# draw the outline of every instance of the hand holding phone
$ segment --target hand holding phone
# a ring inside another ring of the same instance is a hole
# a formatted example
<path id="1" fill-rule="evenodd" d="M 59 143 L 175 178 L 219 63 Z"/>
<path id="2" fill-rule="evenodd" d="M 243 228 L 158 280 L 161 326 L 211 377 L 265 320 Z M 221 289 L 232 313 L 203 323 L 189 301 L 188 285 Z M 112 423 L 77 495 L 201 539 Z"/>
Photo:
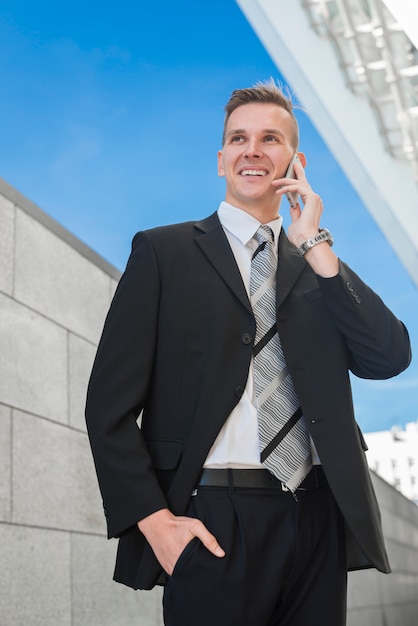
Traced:
<path id="1" fill-rule="evenodd" d="M 288 168 L 285 175 L 285 178 L 296 178 L 294 168 L 294 164 L 297 163 L 302 166 L 301 162 L 297 153 L 295 153 L 291 160 Z M 286 192 L 285 194 L 288 200 L 291 207 L 295 207 L 299 200 L 299 194 L 296 192 Z"/>

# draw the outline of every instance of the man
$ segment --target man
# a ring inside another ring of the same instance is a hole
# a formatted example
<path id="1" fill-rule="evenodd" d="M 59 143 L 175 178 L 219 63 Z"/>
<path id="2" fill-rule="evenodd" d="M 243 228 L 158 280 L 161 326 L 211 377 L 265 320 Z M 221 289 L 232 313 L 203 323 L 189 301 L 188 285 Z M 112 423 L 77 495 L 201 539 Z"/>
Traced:
<path id="1" fill-rule="evenodd" d="M 294 178 L 284 176 L 298 148 L 298 129 L 291 103 L 272 82 L 234 92 L 226 107 L 223 147 L 218 156 L 218 173 L 226 178 L 226 197 L 216 213 L 204 220 L 153 229 L 135 235 L 132 253 L 107 318 L 90 381 L 86 413 L 88 428 L 107 519 L 109 536 L 120 539 L 114 580 L 138 589 L 165 583 L 164 616 L 167 626 L 308 626 L 339 626 L 345 624 L 346 570 L 371 567 L 390 572 L 381 530 L 379 513 L 364 454 L 365 444 L 354 419 L 348 371 L 365 378 L 387 378 L 400 373 L 410 362 L 410 346 L 406 330 L 379 298 L 333 253 L 331 233 L 320 227 L 322 203 L 305 178 L 303 153 L 294 167 Z M 290 208 L 292 222 L 286 238 L 278 212 L 283 194 L 298 193 L 304 202 Z"/>

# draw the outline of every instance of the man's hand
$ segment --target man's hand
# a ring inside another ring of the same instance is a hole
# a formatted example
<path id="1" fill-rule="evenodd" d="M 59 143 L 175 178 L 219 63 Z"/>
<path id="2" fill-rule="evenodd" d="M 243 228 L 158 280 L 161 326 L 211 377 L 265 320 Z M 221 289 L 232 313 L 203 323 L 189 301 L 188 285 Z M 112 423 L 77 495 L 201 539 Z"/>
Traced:
<path id="1" fill-rule="evenodd" d="M 199 538 L 205 547 L 217 557 L 223 557 L 225 554 L 224 550 L 220 547 L 215 537 L 211 534 L 200 520 L 194 518 L 178 516 L 173 515 L 168 509 L 161 509 L 138 522 L 138 528 L 144 535 L 151 547 L 158 561 L 167 574 L 171 576 L 178 558 L 190 541 L 195 537 Z"/>
<path id="2" fill-rule="evenodd" d="M 323 205 L 320 196 L 313 191 L 306 177 L 303 167 L 296 162 L 294 168 L 296 179 L 284 178 L 275 180 L 272 184 L 278 187 L 277 194 L 282 195 L 289 191 L 300 195 L 303 201 L 304 206 L 302 211 L 299 203 L 294 207 L 290 208 L 291 223 L 288 230 L 288 237 L 290 242 L 297 247 L 309 239 L 317 235 L 320 227 L 320 221 L 323 210 Z M 315 272 L 322 277 L 332 277 L 338 274 L 339 270 L 338 259 L 326 241 L 317 245 L 307 252 L 305 258 Z M 305 156 L 301 155 L 301 161 L 306 163 Z"/>

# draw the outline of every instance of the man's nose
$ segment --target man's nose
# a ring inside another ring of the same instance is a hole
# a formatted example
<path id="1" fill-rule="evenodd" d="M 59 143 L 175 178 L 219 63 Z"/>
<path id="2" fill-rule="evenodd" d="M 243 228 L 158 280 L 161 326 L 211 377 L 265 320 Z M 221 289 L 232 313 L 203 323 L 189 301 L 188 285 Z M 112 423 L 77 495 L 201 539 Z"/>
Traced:
<path id="1" fill-rule="evenodd" d="M 255 158 L 262 156 L 262 150 L 260 144 L 257 140 L 253 139 L 255 140 L 249 140 L 246 145 L 245 155 L 246 157 Z"/>

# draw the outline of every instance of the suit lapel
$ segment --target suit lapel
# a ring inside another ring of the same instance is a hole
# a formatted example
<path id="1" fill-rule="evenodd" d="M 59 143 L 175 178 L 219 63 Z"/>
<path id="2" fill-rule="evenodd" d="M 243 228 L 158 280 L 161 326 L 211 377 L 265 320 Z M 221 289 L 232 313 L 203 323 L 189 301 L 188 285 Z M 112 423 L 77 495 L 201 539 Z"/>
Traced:
<path id="1" fill-rule="evenodd" d="M 277 280 L 277 308 L 279 308 L 291 290 L 296 281 L 306 266 L 306 261 L 298 255 L 294 246 L 289 241 L 282 227 L 279 238 L 279 244 Z"/>
<path id="2" fill-rule="evenodd" d="M 248 310 L 252 312 L 251 307 L 245 287 L 242 280 L 241 275 L 228 241 L 216 212 L 207 218 L 196 223 L 197 234 L 195 241 L 210 262 L 224 281 L 235 295 Z"/>
<path id="3" fill-rule="evenodd" d="M 197 244 L 221 277 L 244 306 L 252 313 L 251 307 L 246 290 L 233 254 L 216 212 L 210 216 L 196 223 L 195 226 L 197 233 L 195 240 Z M 282 304 L 300 275 L 306 266 L 305 260 L 298 255 L 295 248 L 289 241 L 282 227 L 279 239 L 279 259 L 277 277 L 277 309 Z"/>

